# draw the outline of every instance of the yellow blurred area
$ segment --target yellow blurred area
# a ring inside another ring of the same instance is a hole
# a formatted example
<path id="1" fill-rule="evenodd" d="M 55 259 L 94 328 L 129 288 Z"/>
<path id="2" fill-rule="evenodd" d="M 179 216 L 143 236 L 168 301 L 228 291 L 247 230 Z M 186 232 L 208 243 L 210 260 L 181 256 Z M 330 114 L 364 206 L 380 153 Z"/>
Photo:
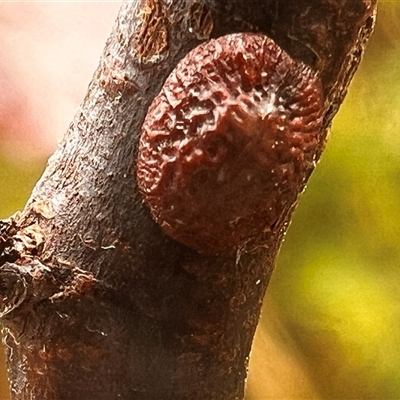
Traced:
<path id="1" fill-rule="evenodd" d="M 398 327 L 400 316 L 400 227 L 400 1 L 380 1 L 377 27 L 360 68 L 350 88 L 346 100 L 335 119 L 327 148 L 296 211 L 268 290 L 250 361 L 247 400 L 283 400 L 370 399 L 391 400 L 400 399 L 400 331 Z M 23 206 L 44 165 L 13 165 L 2 156 L 0 143 L 0 217 L 5 217 Z M 4 363 L 0 363 L 0 400 L 6 400 L 6 387 Z"/>
<path id="2" fill-rule="evenodd" d="M 400 399 L 400 333 L 398 327 L 400 312 L 400 243 L 400 24 L 400 2 L 388 2 L 380 1 L 377 28 L 343 106 L 334 121 L 328 146 L 301 200 L 280 255 L 277 267 L 270 284 L 251 359 L 247 400 L 288 399 L 376 399 L 389 400 Z"/>
<path id="3" fill-rule="evenodd" d="M 1 350 L 0 353 L 0 400 L 8 400 L 9 398 L 9 393 L 7 375 L 5 360 L 4 354 Z"/>

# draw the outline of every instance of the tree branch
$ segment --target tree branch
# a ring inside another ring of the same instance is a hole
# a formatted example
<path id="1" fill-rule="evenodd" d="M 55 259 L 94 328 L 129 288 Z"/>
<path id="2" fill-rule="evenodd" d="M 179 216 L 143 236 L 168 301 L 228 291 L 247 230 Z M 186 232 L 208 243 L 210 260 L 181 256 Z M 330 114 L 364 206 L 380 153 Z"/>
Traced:
<path id="1" fill-rule="evenodd" d="M 0 305 L 3 317 L 3 338 L 8 350 L 8 362 L 13 399 L 242 399 L 248 358 L 264 295 L 279 247 L 298 196 L 288 202 L 275 223 L 247 245 L 230 254 L 208 256 L 181 244 L 165 234 L 152 217 L 137 188 L 135 167 L 142 124 L 150 105 L 170 73 L 187 53 L 202 42 L 234 32 L 257 32 L 273 39 L 292 57 L 309 65 L 321 78 L 325 98 L 322 128 L 314 159 L 318 159 L 323 149 L 327 130 L 345 95 L 373 26 L 376 1 L 369 0 L 268 0 L 264 1 L 220 0 L 142 0 L 123 4 L 84 101 L 71 124 L 61 146 L 51 158 L 25 209 L 1 225 Z"/>

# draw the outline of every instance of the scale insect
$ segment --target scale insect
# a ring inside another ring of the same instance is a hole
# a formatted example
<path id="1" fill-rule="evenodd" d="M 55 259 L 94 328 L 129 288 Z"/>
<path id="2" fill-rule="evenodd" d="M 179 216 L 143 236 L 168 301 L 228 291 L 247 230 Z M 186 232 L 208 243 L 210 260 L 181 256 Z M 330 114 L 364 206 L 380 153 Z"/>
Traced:
<path id="1" fill-rule="evenodd" d="M 210 255 L 230 254 L 249 240 L 269 229 L 295 201 L 313 167 L 322 127 L 324 103 L 322 85 L 318 76 L 306 65 L 293 59 L 272 40 L 261 34 L 237 33 L 214 39 L 195 48 L 183 58 L 166 80 L 161 91 L 150 106 L 142 128 L 137 161 L 137 181 L 139 189 L 154 219 L 170 237 L 202 253 Z"/>

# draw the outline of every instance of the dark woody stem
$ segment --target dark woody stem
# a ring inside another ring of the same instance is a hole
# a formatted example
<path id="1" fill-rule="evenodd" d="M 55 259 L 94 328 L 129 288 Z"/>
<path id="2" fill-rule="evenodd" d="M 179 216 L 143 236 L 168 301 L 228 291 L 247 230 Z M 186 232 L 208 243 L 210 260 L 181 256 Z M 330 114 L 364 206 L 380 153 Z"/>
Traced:
<path id="1" fill-rule="evenodd" d="M 139 0 L 123 4 L 85 98 L 60 147 L 51 158 L 26 207 L 21 213 L 0 225 L 0 306 L 13 399 L 79 400 L 154 399 L 243 399 L 248 358 L 264 295 L 281 241 L 297 199 L 285 209 L 259 243 L 241 254 L 205 255 L 167 236 L 152 218 L 137 187 L 136 164 L 141 128 L 149 107 L 170 73 L 188 52 L 205 40 L 236 32 L 255 32 L 270 37 L 292 58 L 306 64 L 320 77 L 325 98 L 321 134 L 314 152 L 317 161 L 324 147 L 326 132 L 345 94 L 373 27 L 375 2 L 370 0 L 175 0 Z"/>

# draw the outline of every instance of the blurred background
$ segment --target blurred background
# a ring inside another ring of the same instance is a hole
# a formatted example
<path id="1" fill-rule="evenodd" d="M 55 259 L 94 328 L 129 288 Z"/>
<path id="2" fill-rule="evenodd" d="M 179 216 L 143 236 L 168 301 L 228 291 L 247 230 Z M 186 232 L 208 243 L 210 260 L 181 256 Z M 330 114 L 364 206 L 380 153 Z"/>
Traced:
<path id="1" fill-rule="evenodd" d="M 400 399 L 400 250 L 400 2 L 380 0 L 377 28 L 344 103 L 335 119 L 327 148 L 302 197 L 282 249 L 265 301 L 261 320 L 252 353 L 248 383 L 247 400 L 344 399 Z M 73 3 L 21 3 L 0 3 L 0 218 L 4 218 L 23 207 L 50 154 L 54 151 L 84 95 L 119 7 L 119 2 Z M 0 400 L 9 399 L 5 364 L 0 348 Z"/>

